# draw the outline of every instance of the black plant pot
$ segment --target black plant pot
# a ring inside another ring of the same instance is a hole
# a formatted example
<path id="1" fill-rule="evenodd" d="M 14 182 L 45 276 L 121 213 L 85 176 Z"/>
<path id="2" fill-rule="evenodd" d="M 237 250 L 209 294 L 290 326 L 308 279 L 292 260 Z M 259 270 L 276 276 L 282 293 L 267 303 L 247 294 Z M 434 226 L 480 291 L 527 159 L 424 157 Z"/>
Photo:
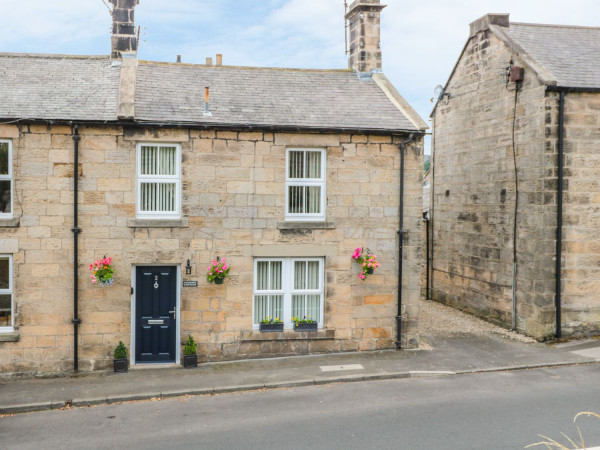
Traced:
<path id="1" fill-rule="evenodd" d="M 374 269 L 372 268 L 367 268 L 367 274 L 371 275 L 372 274 L 374 273 Z"/>
<path id="2" fill-rule="evenodd" d="M 224 278 L 215 278 L 214 280 L 215 284 L 220 285 L 224 283 Z"/>
<path id="3" fill-rule="evenodd" d="M 184 355 L 183 358 L 183 362 L 184 368 L 188 368 L 197 367 L 197 355 L 195 354 L 193 355 Z"/>
<path id="4" fill-rule="evenodd" d="M 313 322 L 315 323 L 296 323 L 294 326 L 294 330 L 298 332 L 305 331 L 317 331 L 318 327 L 318 322 Z"/>
<path id="5" fill-rule="evenodd" d="M 282 332 L 284 327 L 284 323 L 260 323 L 259 328 L 260 332 Z"/>
<path id="6" fill-rule="evenodd" d="M 127 372 L 128 370 L 128 360 L 126 359 L 114 359 L 114 372 L 119 373 Z"/>

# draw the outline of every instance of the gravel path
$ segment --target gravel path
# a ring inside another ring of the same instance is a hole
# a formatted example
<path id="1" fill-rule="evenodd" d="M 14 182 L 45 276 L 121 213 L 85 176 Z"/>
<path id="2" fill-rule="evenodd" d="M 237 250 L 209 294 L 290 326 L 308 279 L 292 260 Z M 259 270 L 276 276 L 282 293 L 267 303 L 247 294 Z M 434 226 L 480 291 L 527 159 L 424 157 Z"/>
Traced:
<path id="1" fill-rule="evenodd" d="M 523 335 L 497 326 L 470 315 L 462 312 L 454 308 L 446 306 L 434 301 L 421 300 L 420 306 L 419 327 L 420 335 L 425 337 L 429 336 L 472 335 L 480 335 L 496 334 L 516 341 L 532 343 L 538 342 L 534 339 Z"/>

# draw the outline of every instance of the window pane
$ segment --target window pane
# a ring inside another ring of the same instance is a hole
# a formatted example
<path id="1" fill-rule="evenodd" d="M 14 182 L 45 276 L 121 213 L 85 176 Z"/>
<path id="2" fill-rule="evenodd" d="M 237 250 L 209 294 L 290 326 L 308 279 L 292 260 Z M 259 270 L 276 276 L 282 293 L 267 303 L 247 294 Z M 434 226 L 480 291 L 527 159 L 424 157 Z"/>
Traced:
<path id="1" fill-rule="evenodd" d="M 270 283 L 271 281 L 270 290 L 282 290 L 282 264 L 279 260 L 270 262 L 271 272 Z"/>
<path id="2" fill-rule="evenodd" d="M 306 309 L 307 317 L 318 322 L 322 321 L 321 320 L 320 315 L 320 304 L 321 296 L 317 294 L 318 295 L 307 295 L 305 300 L 306 304 Z"/>
<path id="3" fill-rule="evenodd" d="M 141 211 L 160 212 L 174 212 L 176 203 L 176 183 L 141 183 L 140 187 L 141 191 Z"/>
<path id="4" fill-rule="evenodd" d="M 306 165 L 307 169 L 306 174 L 306 178 L 321 178 L 321 152 L 308 151 L 306 154 Z"/>
<path id="5" fill-rule="evenodd" d="M 160 147 L 160 152 L 159 175 L 176 175 L 176 161 L 177 149 L 174 147 Z"/>
<path id="6" fill-rule="evenodd" d="M 11 308 L 11 295 L 0 295 L 0 327 L 7 327 L 12 326 L 12 322 L 11 317 L 12 313 Z"/>
<path id="7" fill-rule="evenodd" d="M 311 261 L 307 262 L 308 269 L 307 280 L 307 289 L 319 289 L 319 265 L 320 267 L 319 261 Z"/>
<path id="8" fill-rule="evenodd" d="M 275 318 L 282 320 L 283 312 L 283 295 L 254 295 L 254 323 L 257 324 L 269 317 L 274 320 Z"/>
<path id="9" fill-rule="evenodd" d="M 0 289 L 10 289 L 10 281 L 9 258 L 2 258 L 0 261 Z"/>
<path id="10" fill-rule="evenodd" d="M 292 317 L 296 317 L 302 319 L 307 318 L 319 322 L 321 321 L 320 314 L 320 306 L 321 296 L 319 293 L 314 295 L 292 295 Z"/>
<path id="11" fill-rule="evenodd" d="M 158 151 L 158 147 L 150 146 L 141 146 L 141 168 L 140 173 L 144 175 L 156 175 L 158 172 L 157 161 Z"/>
<path id="12" fill-rule="evenodd" d="M 294 290 L 301 290 L 306 289 L 306 261 L 296 261 L 294 265 Z"/>
<path id="13" fill-rule="evenodd" d="M 0 143 L 0 175 L 8 175 L 9 173 L 9 144 L 7 143 Z"/>
<path id="14" fill-rule="evenodd" d="M 304 151 L 289 151 L 289 178 L 304 178 Z"/>
<path id="15" fill-rule="evenodd" d="M 0 213 L 12 213 L 11 202 L 12 197 L 11 188 L 11 180 L 2 180 L 0 183 Z"/>
<path id="16" fill-rule="evenodd" d="M 268 280 L 269 272 L 268 274 L 269 262 L 267 261 L 257 261 L 256 286 L 257 290 L 268 290 L 269 288 Z"/>
<path id="17" fill-rule="evenodd" d="M 304 198 L 305 186 L 289 186 L 288 201 L 288 210 L 290 214 L 297 214 L 304 213 Z"/>
<path id="18" fill-rule="evenodd" d="M 306 205 L 305 212 L 312 214 L 316 214 L 320 213 L 321 209 L 321 186 L 306 186 Z"/>

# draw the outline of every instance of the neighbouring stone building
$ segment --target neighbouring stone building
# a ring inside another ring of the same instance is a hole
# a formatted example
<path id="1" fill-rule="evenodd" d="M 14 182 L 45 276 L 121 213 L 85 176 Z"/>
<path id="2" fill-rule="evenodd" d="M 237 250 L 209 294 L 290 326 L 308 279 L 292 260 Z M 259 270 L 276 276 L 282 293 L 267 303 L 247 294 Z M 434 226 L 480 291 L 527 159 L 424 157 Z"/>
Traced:
<path id="1" fill-rule="evenodd" d="M 468 41 L 432 113 L 433 135 L 431 251 L 429 256 L 432 267 L 429 297 L 542 340 L 563 335 L 591 335 L 600 332 L 600 130 L 600 28 L 516 23 L 509 22 L 509 14 L 489 14 L 472 23 Z"/>
<path id="2" fill-rule="evenodd" d="M 137 60 L 133 18 L 136 0 L 113 0 L 112 56 L 0 54 L 0 208 L 0 373 L 46 374 L 107 368 L 120 339 L 128 345 L 131 365 L 147 362 L 179 363 L 183 342 L 190 333 L 198 343 L 199 361 L 343 351 L 418 346 L 417 320 L 421 263 L 421 198 L 423 138 L 427 126 L 378 69 L 381 56 L 365 54 L 361 71 L 256 68 L 224 66 L 219 55 L 214 66 Z M 90 283 L 89 263 L 110 255 L 116 278 L 113 286 L 101 288 Z M 382 265 L 363 282 L 351 255 L 358 246 L 375 251 Z M 379 23 L 379 0 L 353 2 L 347 16 L 352 21 Z M 227 259 L 231 274 L 222 285 L 208 283 L 205 268 L 218 257 Z M 310 316 L 319 322 L 317 332 L 294 332 L 292 316 Z M 259 333 L 259 321 L 277 315 L 285 322 L 285 332 Z M 404 246 L 399 243 L 400 177 L 404 178 Z M 364 26 L 354 30 L 350 61 L 356 59 Z M 399 254 L 404 260 L 402 287 L 398 287 Z M 402 300 L 400 331 L 397 326 L 399 296 Z M 400 174 L 402 149 L 406 171 Z"/>

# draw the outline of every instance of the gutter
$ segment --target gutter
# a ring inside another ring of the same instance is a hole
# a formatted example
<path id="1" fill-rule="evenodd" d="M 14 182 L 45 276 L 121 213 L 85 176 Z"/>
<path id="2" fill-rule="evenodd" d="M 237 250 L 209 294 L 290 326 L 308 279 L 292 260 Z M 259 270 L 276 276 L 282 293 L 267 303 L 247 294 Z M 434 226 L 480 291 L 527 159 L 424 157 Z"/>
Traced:
<path id="1" fill-rule="evenodd" d="M 403 280 L 403 256 L 404 226 L 404 186 L 405 164 L 405 149 L 407 144 L 413 141 L 414 137 L 414 134 L 410 134 L 408 139 L 403 142 L 399 146 L 401 159 L 400 174 L 399 220 L 399 232 L 398 230 L 399 240 L 398 267 L 398 307 L 396 319 L 397 323 L 397 335 L 396 346 L 399 351 L 401 349 L 402 337 L 402 302 Z"/>
<path id="2" fill-rule="evenodd" d="M 73 127 L 74 155 L 74 184 L 73 189 L 74 193 L 73 208 L 73 227 L 71 231 L 73 232 L 74 257 L 73 264 L 73 320 L 72 318 L 74 340 L 73 345 L 73 368 L 74 372 L 78 372 L 78 328 L 82 321 L 78 316 L 78 236 L 81 231 L 78 226 L 78 193 L 79 169 L 78 165 L 79 155 L 79 144 L 80 140 L 79 131 L 79 125 L 75 124 Z"/>
<path id="3" fill-rule="evenodd" d="M 425 134 L 425 130 L 409 129 L 362 128 L 354 127 L 318 127 L 287 125 L 259 124 L 234 124 L 212 123 L 184 122 L 168 122 L 136 120 L 108 120 L 104 121 L 92 120 L 77 120 L 77 124 L 91 126 L 121 126 L 125 127 L 148 126 L 170 128 L 182 128 L 204 130 L 214 129 L 219 130 L 267 131 L 280 132 L 304 132 L 327 133 L 345 133 L 368 134 L 396 135 L 412 133 L 417 134 Z M 73 125 L 74 121 L 66 119 L 46 119 L 24 118 L 20 119 L 10 118 L 0 118 L 0 125 L 4 124 L 33 123 Z"/>

